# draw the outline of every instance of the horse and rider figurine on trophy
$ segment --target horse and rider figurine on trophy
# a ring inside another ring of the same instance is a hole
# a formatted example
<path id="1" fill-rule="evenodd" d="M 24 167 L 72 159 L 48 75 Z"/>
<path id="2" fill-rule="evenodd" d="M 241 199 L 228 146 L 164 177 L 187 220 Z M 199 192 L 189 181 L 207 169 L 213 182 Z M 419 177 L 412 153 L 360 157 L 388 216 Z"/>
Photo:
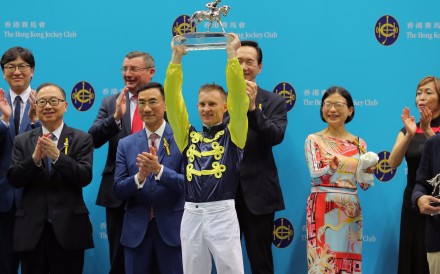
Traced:
<path id="1" fill-rule="evenodd" d="M 193 22 L 195 27 L 201 22 L 204 20 L 208 20 L 209 21 L 208 32 L 209 32 L 212 25 L 215 21 L 217 21 L 221 27 L 223 32 L 225 32 L 223 25 L 221 21 L 221 15 L 226 16 L 230 8 L 230 7 L 226 5 L 219 7 L 217 7 L 221 0 L 215 0 L 214 2 L 210 2 L 205 5 L 209 10 L 210 11 L 197 11 L 191 16 L 190 21 L 191 25 Z"/>

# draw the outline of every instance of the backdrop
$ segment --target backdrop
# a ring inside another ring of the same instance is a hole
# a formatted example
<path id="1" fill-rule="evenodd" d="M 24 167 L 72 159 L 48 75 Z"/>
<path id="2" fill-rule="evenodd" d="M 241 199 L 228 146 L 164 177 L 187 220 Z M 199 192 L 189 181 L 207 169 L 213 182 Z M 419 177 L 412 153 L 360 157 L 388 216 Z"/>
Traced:
<path id="1" fill-rule="evenodd" d="M 305 211 L 306 199 L 310 189 L 310 181 L 304 155 L 304 141 L 307 135 L 326 127 L 319 117 L 319 104 L 323 91 L 333 85 L 343 86 L 351 92 L 355 100 L 356 117 L 348 126 L 350 132 L 365 139 L 369 150 L 382 153 L 375 186 L 359 193 L 364 217 L 363 260 L 364 273 L 396 273 L 397 264 L 400 212 L 403 190 L 406 183 L 406 162 L 395 171 L 388 169 L 386 160 L 402 125 L 400 116 L 403 107 L 408 106 L 415 113 L 415 90 L 419 80 L 428 75 L 439 76 L 440 2 L 433 0 L 419 1 L 339 0 L 279 1 L 223 0 L 220 4 L 232 7 L 223 21 L 226 31 L 238 33 L 241 39 L 252 39 L 259 42 L 264 52 L 263 69 L 257 80 L 261 87 L 275 91 L 286 98 L 289 106 L 287 131 L 283 143 L 274 149 L 287 209 L 277 213 L 278 222 L 274 225 L 274 243 L 273 247 L 276 273 L 306 273 Z M 118 92 L 124 87 L 120 70 L 125 54 L 134 50 L 148 51 L 155 58 L 157 71 L 154 81 L 163 83 L 166 68 L 171 57 L 170 44 L 174 31 L 182 31 L 186 27 L 184 19 L 195 11 L 205 9 L 205 1 L 151 1 L 147 0 L 117 1 L 57 1 L 53 0 L 39 1 L 2 1 L 0 12 L 0 52 L 17 45 L 32 49 L 36 59 L 35 74 L 31 84 L 33 88 L 46 81 L 54 82 L 62 86 L 70 96 L 68 110 L 64 119 L 68 125 L 87 131 L 95 118 L 102 98 Z M 196 100 L 198 87 L 203 83 L 214 82 L 224 85 L 226 57 L 224 50 L 199 52 L 191 52 L 183 59 L 185 78 L 183 90 L 192 123 L 197 124 Z M 107 273 L 109 268 L 104 208 L 94 205 L 107 150 L 106 146 L 95 151 L 93 182 L 83 190 L 94 229 L 95 248 L 86 252 L 84 273 Z M 197 31 L 207 30 L 204 22 L 198 26 Z M 2 80 L 0 86 L 6 90 L 8 84 Z M 217 25 L 210 31 L 221 31 Z M 245 273 L 250 273 L 247 260 Z"/>

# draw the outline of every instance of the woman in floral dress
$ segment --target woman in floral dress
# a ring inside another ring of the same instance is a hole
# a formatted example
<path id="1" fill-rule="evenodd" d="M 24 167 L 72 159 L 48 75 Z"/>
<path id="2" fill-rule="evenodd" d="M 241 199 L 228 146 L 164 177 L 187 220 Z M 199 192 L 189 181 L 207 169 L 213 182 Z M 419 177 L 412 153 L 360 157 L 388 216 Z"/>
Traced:
<path id="1" fill-rule="evenodd" d="M 305 143 L 305 149 L 306 159 L 311 176 L 312 189 L 307 201 L 307 247 L 308 273 L 318 274 L 327 273 L 339 273 L 349 274 L 362 272 L 362 217 L 359 199 L 357 194 L 356 177 L 356 172 L 360 155 L 366 152 L 366 143 L 362 139 L 351 134 L 345 128 L 345 124 L 352 120 L 355 112 L 352 98 L 348 91 L 341 87 L 331 87 L 323 94 L 321 109 L 321 119 L 327 123 L 327 127 L 319 132 L 308 136 Z M 370 182 L 358 182 L 361 188 L 365 190 L 370 186 Z M 372 166 L 363 171 L 372 174 L 376 167 Z"/>

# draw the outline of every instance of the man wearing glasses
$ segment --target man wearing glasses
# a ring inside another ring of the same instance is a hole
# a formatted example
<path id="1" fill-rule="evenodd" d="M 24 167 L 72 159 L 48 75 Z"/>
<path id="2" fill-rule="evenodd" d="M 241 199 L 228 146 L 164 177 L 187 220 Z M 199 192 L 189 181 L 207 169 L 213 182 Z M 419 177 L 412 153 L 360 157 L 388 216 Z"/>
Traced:
<path id="1" fill-rule="evenodd" d="M 22 200 L 16 211 L 13 241 L 14 252 L 18 252 L 21 262 L 21 274 L 36 273 L 71 273 L 81 274 L 83 270 L 84 256 L 84 250 L 93 247 L 92 228 L 82 193 L 82 188 L 88 185 L 92 179 L 93 142 L 90 135 L 82 131 L 67 126 L 62 119 L 67 109 L 66 95 L 62 88 L 52 83 L 46 83 L 39 86 L 36 93 L 36 112 L 42 126 L 17 136 L 14 141 L 11 163 L 7 176 L 11 185 L 16 188 L 23 188 Z"/>
<path id="2" fill-rule="evenodd" d="M 8 182 L 6 175 L 11 160 L 12 148 L 14 139 L 17 135 L 40 125 L 35 112 L 35 91 L 31 90 L 30 83 L 34 73 L 35 61 L 32 52 L 21 47 L 14 47 L 7 50 L 3 55 L 1 59 L 1 66 L 4 78 L 9 86 L 9 94 L 0 87 L 0 244 L 0 273 L 17 273 L 19 263 L 18 256 L 12 252 L 12 241 L 15 213 L 21 199 L 22 189 L 13 189 Z"/>
<path id="3" fill-rule="evenodd" d="M 142 121 L 137 111 L 137 92 L 140 87 L 149 83 L 155 74 L 155 66 L 153 57 L 147 53 L 135 51 L 128 53 L 125 57 L 121 70 L 125 86 L 124 90 L 120 94 L 106 97 L 102 101 L 98 114 L 89 131 L 93 138 L 93 143 L 95 148 L 99 148 L 109 141 L 107 158 L 105 167 L 102 173 L 102 178 L 96 204 L 106 208 L 106 216 L 107 230 L 110 253 L 110 274 L 115 273 L 120 274 L 124 274 L 124 256 L 123 249 L 119 242 L 120 242 L 124 212 L 125 202 L 115 197 L 112 189 L 114 182 L 116 152 L 119 140 L 142 129 L 143 125 Z"/>
<path id="4" fill-rule="evenodd" d="M 183 274 L 180 234 L 180 226 L 183 213 L 184 203 L 182 165 L 182 156 L 176 144 L 171 127 L 164 119 L 166 107 L 164 100 L 164 89 L 160 83 L 151 82 L 145 86 L 141 87 L 138 92 L 138 104 L 139 112 L 145 125 L 145 129 L 122 139 L 119 143 L 117 152 L 114 191 L 117 198 L 127 201 L 122 233 L 121 242 L 124 248 L 126 274 L 141 273 L 157 274 L 153 266 L 157 264 L 161 273 L 174 274 Z"/>

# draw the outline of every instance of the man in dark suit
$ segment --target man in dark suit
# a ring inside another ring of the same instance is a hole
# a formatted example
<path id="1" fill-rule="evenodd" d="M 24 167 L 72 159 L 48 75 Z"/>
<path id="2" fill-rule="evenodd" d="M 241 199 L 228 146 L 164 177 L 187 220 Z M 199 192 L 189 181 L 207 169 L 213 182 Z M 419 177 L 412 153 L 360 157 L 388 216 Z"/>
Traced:
<path id="1" fill-rule="evenodd" d="M 420 213 L 429 215 L 426 220 L 425 235 L 426 250 L 430 273 L 439 273 L 440 269 L 440 201 L 439 197 L 440 193 L 440 135 L 434 135 L 427 140 L 424 149 L 418 170 L 417 169 L 416 183 L 412 195 L 412 203 L 420 212 Z"/>
<path id="2" fill-rule="evenodd" d="M 124 274 L 124 252 L 122 247 L 119 242 L 121 235 L 125 202 L 115 197 L 112 189 L 114 181 L 116 152 L 119 140 L 137 131 L 142 128 L 142 122 L 135 110 L 137 104 L 135 96 L 138 88 L 150 82 L 155 73 L 155 67 L 153 58 L 149 54 L 135 51 L 127 54 L 123 62 L 122 73 L 125 85 L 125 89 L 118 95 L 109 96 L 103 99 L 98 114 L 89 131 L 93 138 L 94 147 L 99 148 L 109 141 L 106 164 L 102 174 L 102 178 L 97 199 L 96 204 L 106 208 L 106 216 L 107 230 L 110 253 L 110 274 Z M 132 127 L 133 118 L 135 121 L 135 128 Z M 138 121 L 140 125 L 140 129 L 136 127 Z"/>
<path id="3" fill-rule="evenodd" d="M 145 124 L 145 129 L 131 135 L 120 140 L 117 151 L 114 190 L 116 197 L 126 201 L 126 206 L 121 241 L 124 247 L 125 265 L 126 274 L 143 273 L 155 273 L 154 265 L 158 264 L 160 273 L 183 274 L 180 234 L 180 225 L 183 213 L 184 203 L 182 165 L 182 156 L 174 140 L 173 132 L 170 126 L 164 119 L 164 115 L 166 108 L 164 100 L 164 88 L 158 83 L 151 82 L 138 90 L 138 98 L 139 113 Z"/>
<path id="4" fill-rule="evenodd" d="M 11 159 L 13 142 L 16 135 L 36 127 L 40 126 L 35 111 L 35 91 L 31 90 L 30 83 L 34 73 L 35 61 L 32 52 L 21 47 L 14 47 L 7 50 L 3 55 L 1 59 L 1 66 L 4 78 L 9 86 L 9 93 L 5 93 L 0 87 L 0 197 L 0 273 L 5 274 L 17 273 L 19 262 L 18 257 L 13 251 L 12 242 L 15 213 L 21 198 L 22 190 L 12 188 L 9 183 L 6 176 Z"/>
<path id="5" fill-rule="evenodd" d="M 262 70 L 262 50 L 255 41 L 242 41 L 241 46 L 237 51 L 237 57 L 243 69 L 247 87 L 247 92 L 250 102 L 248 114 L 249 129 L 242 162 L 240 166 L 240 181 L 235 200 L 237 213 L 241 231 L 244 235 L 247 252 L 253 274 L 262 273 L 266 274 L 274 272 L 272 253 L 273 221 L 275 212 L 284 209 L 284 203 L 275 161 L 272 151 L 272 147 L 281 143 L 283 139 L 287 124 L 286 103 L 282 97 L 260 88 L 256 83 L 256 77 Z"/>
<path id="6" fill-rule="evenodd" d="M 92 179 L 92 167 L 93 145 L 91 136 L 84 132 L 68 127 L 63 121 L 64 114 L 67 109 L 66 95 L 62 88 L 52 83 L 46 83 L 38 86 L 36 94 L 37 115 L 43 126 L 15 137 L 11 164 L 7 175 L 11 186 L 18 188 L 23 187 L 23 194 L 21 203 L 16 212 L 13 243 L 15 251 L 20 254 L 22 274 L 35 273 L 41 274 L 48 273 L 82 273 L 84 260 L 84 250 L 93 247 L 92 228 L 82 193 L 82 188 L 88 185 Z"/>

